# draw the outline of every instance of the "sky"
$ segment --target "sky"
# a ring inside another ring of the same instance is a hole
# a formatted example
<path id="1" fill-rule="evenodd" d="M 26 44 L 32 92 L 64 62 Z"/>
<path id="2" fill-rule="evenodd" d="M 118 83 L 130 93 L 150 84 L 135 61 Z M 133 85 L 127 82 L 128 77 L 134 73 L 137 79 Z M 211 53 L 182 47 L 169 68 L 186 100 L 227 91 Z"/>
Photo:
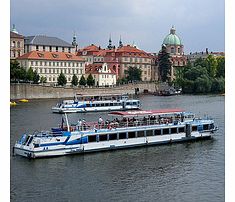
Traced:
<path id="1" fill-rule="evenodd" d="M 204 51 L 207 47 L 210 51 L 225 51 L 225 13 L 224 0 L 127 0 L 40 0 L 36 1 L 28 0 L 11 0 L 10 5 L 10 25 L 15 24 L 18 32 L 26 36 L 39 34 L 58 37 L 66 41 L 71 43 L 73 34 L 75 31 L 80 48 L 93 43 L 99 45 L 103 48 L 107 47 L 110 34 L 114 46 L 118 46 L 120 35 L 124 44 L 134 44 L 141 49 L 147 52 L 158 52 L 166 35 L 169 34 L 171 26 L 176 27 L 176 34 L 180 37 L 185 48 L 185 53 Z"/>

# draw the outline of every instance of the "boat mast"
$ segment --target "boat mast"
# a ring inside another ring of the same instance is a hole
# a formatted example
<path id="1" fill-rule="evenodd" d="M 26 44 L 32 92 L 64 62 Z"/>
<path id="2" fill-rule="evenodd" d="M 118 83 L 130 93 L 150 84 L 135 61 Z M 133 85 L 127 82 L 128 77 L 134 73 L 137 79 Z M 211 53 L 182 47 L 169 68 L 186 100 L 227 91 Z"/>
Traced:
<path id="1" fill-rule="evenodd" d="M 64 116 L 65 114 L 66 125 L 67 123 L 67 131 L 69 132 L 70 131 L 70 127 L 69 126 L 67 114 L 65 112 Z"/>

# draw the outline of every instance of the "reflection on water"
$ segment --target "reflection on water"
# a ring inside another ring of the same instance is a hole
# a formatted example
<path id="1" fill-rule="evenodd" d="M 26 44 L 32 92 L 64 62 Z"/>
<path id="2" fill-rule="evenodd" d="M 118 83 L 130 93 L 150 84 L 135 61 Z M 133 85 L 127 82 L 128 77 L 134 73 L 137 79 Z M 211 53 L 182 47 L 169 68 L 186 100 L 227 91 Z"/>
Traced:
<path id="1" fill-rule="evenodd" d="M 169 97 L 147 96 L 141 98 L 143 109 L 176 108 L 180 108 L 197 113 L 202 117 L 206 114 L 212 116 L 219 127 L 219 131 L 215 134 L 215 138 L 211 140 L 200 141 L 192 143 L 184 143 L 169 145 L 146 147 L 94 153 L 82 155 L 76 155 L 42 159 L 30 160 L 20 157 L 11 157 L 11 201 L 18 201 L 129 201 L 220 201 L 224 201 L 224 96 L 173 96 Z M 61 120 L 61 115 L 51 113 L 50 109 L 59 100 L 55 99 L 48 99 L 44 100 L 32 100 L 28 103 L 22 103 L 11 109 L 11 148 L 24 131 L 30 132 L 47 129 L 57 125 Z M 84 118 L 88 121 L 97 121 L 100 116 L 107 118 L 107 113 L 91 113 L 87 114 L 69 114 L 69 120 L 76 123 L 79 118 Z"/>

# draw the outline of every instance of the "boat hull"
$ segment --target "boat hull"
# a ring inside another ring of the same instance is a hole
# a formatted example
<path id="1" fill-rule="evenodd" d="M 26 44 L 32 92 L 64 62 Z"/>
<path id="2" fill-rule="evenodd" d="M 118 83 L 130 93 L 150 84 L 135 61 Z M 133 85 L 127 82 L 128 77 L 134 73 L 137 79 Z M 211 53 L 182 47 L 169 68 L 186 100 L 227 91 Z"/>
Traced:
<path id="1" fill-rule="evenodd" d="M 58 147 L 54 146 L 49 147 L 45 148 L 33 149 L 27 148 L 27 146 L 18 145 L 16 144 L 14 148 L 13 154 L 23 156 L 29 158 L 38 158 L 58 156 L 73 154 L 93 152 L 111 150 L 130 148 L 142 146 L 149 146 L 154 145 L 169 144 L 190 141 L 194 141 L 203 139 L 207 139 L 212 138 L 213 134 L 212 130 L 211 131 L 201 133 L 197 132 L 192 132 L 191 137 L 186 137 L 185 133 L 172 134 L 166 135 L 153 136 L 145 137 L 134 138 L 124 139 L 105 141 L 90 143 L 83 144 L 67 145 L 62 145 Z"/>

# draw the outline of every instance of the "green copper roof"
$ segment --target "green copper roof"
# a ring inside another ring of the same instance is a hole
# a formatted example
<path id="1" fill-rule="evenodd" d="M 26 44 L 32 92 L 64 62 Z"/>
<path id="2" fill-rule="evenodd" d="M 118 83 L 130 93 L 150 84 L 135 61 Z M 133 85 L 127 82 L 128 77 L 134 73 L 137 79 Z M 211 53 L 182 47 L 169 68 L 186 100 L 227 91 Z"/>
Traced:
<path id="1" fill-rule="evenodd" d="M 182 43 L 180 39 L 175 33 L 175 29 L 173 26 L 170 31 L 170 35 L 169 33 L 165 38 L 163 42 L 163 44 L 170 45 L 182 45 Z"/>

